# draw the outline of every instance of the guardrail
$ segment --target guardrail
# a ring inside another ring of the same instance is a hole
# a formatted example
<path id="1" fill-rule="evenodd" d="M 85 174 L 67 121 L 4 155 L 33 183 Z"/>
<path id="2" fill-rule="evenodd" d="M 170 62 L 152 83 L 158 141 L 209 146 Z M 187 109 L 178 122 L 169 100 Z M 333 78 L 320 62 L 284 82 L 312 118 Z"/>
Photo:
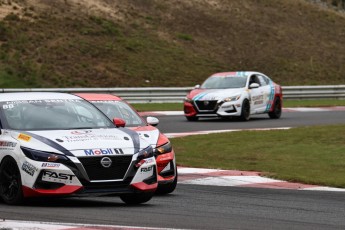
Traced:
<path id="1" fill-rule="evenodd" d="M 132 103 L 154 103 L 177 102 L 182 102 L 186 95 L 193 87 L 144 87 L 142 88 L 37 88 L 15 89 L 0 89 L 0 92 L 57 92 L 80 93 L 107 93 L 116 95 L 121 97 Z M 345 85 L 331 85 L 327 86 L 283 86 L 283 91 L 284 99 L 345 99 Z"/>

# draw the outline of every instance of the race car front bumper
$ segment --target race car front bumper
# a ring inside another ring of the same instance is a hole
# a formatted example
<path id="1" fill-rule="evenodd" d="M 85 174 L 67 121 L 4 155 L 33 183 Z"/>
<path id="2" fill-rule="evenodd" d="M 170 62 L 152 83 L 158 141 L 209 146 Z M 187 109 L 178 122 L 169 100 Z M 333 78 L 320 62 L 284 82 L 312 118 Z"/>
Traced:
<path id="1" fill-rule="evenodd" d="M 23 163 L 21 172 L 24 197 L 45 196 L 89 195 L 104 194 L 123 194 L 141 192 L 154 192 L 157 188 L 158 184 L 157 179 L 157 169 L 156 162 L 154 157 L 143 159 L 138 165 L 136 161 L 130 161 L 127 166 L 122 168 L 121 172 L 114 171 L 119 165 L 114 168 L 97 172 L 83 163 L 75 163 L 76 159 L 66 164 L 36 161 L 26 158 Z M 92 175 L 92 173 L 99 173 L 99 175 Z M 112 180 L 111 175 L 115 175 Z M 101 178 L 105 178 L 103 181 Z"/>

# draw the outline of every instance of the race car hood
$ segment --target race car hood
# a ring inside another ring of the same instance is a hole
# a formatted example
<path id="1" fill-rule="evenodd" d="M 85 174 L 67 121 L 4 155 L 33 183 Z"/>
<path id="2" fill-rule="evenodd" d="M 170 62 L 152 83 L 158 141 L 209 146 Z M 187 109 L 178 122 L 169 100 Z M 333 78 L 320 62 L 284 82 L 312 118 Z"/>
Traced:
<path id="1" fill-rule="evenodd" d="M 68 130 L 38 131 L 26 131 L 12 132 L 11 135 L 20 142 L 21 146 L 33 149 L 50 152 L 60 153 L 78 156 L 84 156 L 89 154 L 85 153 L 90 153 L 89 155 L 95 155 L 94 152 L 101 153 L 97 155 L 110 154 L 115 154 L 115 152 L 123 154 L 133 154 L 144 148 L 148 147 L 149 145 L 145 140 L 141 139 L 137 133 L 131 130 L 123 128 L 113 128 L 111 129 L 90 129 Z"/>
<path id="2" fill-rule="evenodd" d="M 131 130 L 133 130 L 139 134 L 139 136 L 147 142 L 154 148 L 156 147 L 159 137 L 159 135 L 160 133 L 158 129 L 152 126 L 141 126 L 137 127 L 130 127 Z"/>
<path id="3" fill-rule="evenodd" d="M 208 89 L 204 90 L 198 89 L 194 90 L 190 93 L 190 97 L 193 101 L 198 100 L 202 100 L 200 101 L 207 100 L 222 100 L 228 97 L 234 96 L 238 95 L 242 93 L 244 89 L 242 88 L 234 88 L 232 89 Z"/>

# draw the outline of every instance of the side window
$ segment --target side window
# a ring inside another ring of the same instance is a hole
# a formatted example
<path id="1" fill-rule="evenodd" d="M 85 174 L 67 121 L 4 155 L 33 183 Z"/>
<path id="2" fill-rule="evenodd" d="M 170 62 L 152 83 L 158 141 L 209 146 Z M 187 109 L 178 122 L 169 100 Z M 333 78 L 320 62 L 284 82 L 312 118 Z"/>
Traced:
<path id="1" fill-rule="evenodd" d="M 268 79 L 265 77 L 261 75 L 257 75 L 257 77 L 259 81 L 261 86 L 264 86 L 268 84 L 268 80 L 267 82 Z"/>
<path id="2" fill-rule="evenodd" d="M 260 85 L 261 86 L 262 85 L 260 81 L 261 80 L 259 80 L 257 75 L 252 75 L 250 78 L 249 85 L 253 83 L 256 83 Z"/>

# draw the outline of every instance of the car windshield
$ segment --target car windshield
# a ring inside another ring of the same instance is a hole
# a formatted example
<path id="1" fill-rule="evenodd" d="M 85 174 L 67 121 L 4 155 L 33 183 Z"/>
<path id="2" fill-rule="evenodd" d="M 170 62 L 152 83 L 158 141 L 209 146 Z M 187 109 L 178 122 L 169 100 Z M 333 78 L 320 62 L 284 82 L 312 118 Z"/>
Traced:
<path id="1" fill-rule="evenodd" d="M 108 118 L 112 120 L 114 118 L 120 118 L 126 121 L 126 127 L 130 127 L 141 126 L 146 125 L 142 119 L 127 103 L 120 101 L 91 101 L 94 105 L 102 111 Z"/>
<path id="2" fill-rule="evenodd" d="M 47 100 L 43 99 L 41 100 L 6 101 L 0 103 L 1 108 L 2 124 L 4 128 L 16 130 L 46 130 L 69 129 L 81 129 L 88 128 L 86 129 L 101 128 L 115 128 L 112 122 L 91 104 L 84 100 L 78 99 L 61 99 Z"/>
<path id="3" fill-rule="evenodd" d="M 218 76 L 214 76 L 207 79 L 201 86 L 201 88 L 208 89 L 217 89 L 236 88 L 242 88 L 246 86 L 247 78 L 246 76 L 228 76 L 222 77 Z"/>

